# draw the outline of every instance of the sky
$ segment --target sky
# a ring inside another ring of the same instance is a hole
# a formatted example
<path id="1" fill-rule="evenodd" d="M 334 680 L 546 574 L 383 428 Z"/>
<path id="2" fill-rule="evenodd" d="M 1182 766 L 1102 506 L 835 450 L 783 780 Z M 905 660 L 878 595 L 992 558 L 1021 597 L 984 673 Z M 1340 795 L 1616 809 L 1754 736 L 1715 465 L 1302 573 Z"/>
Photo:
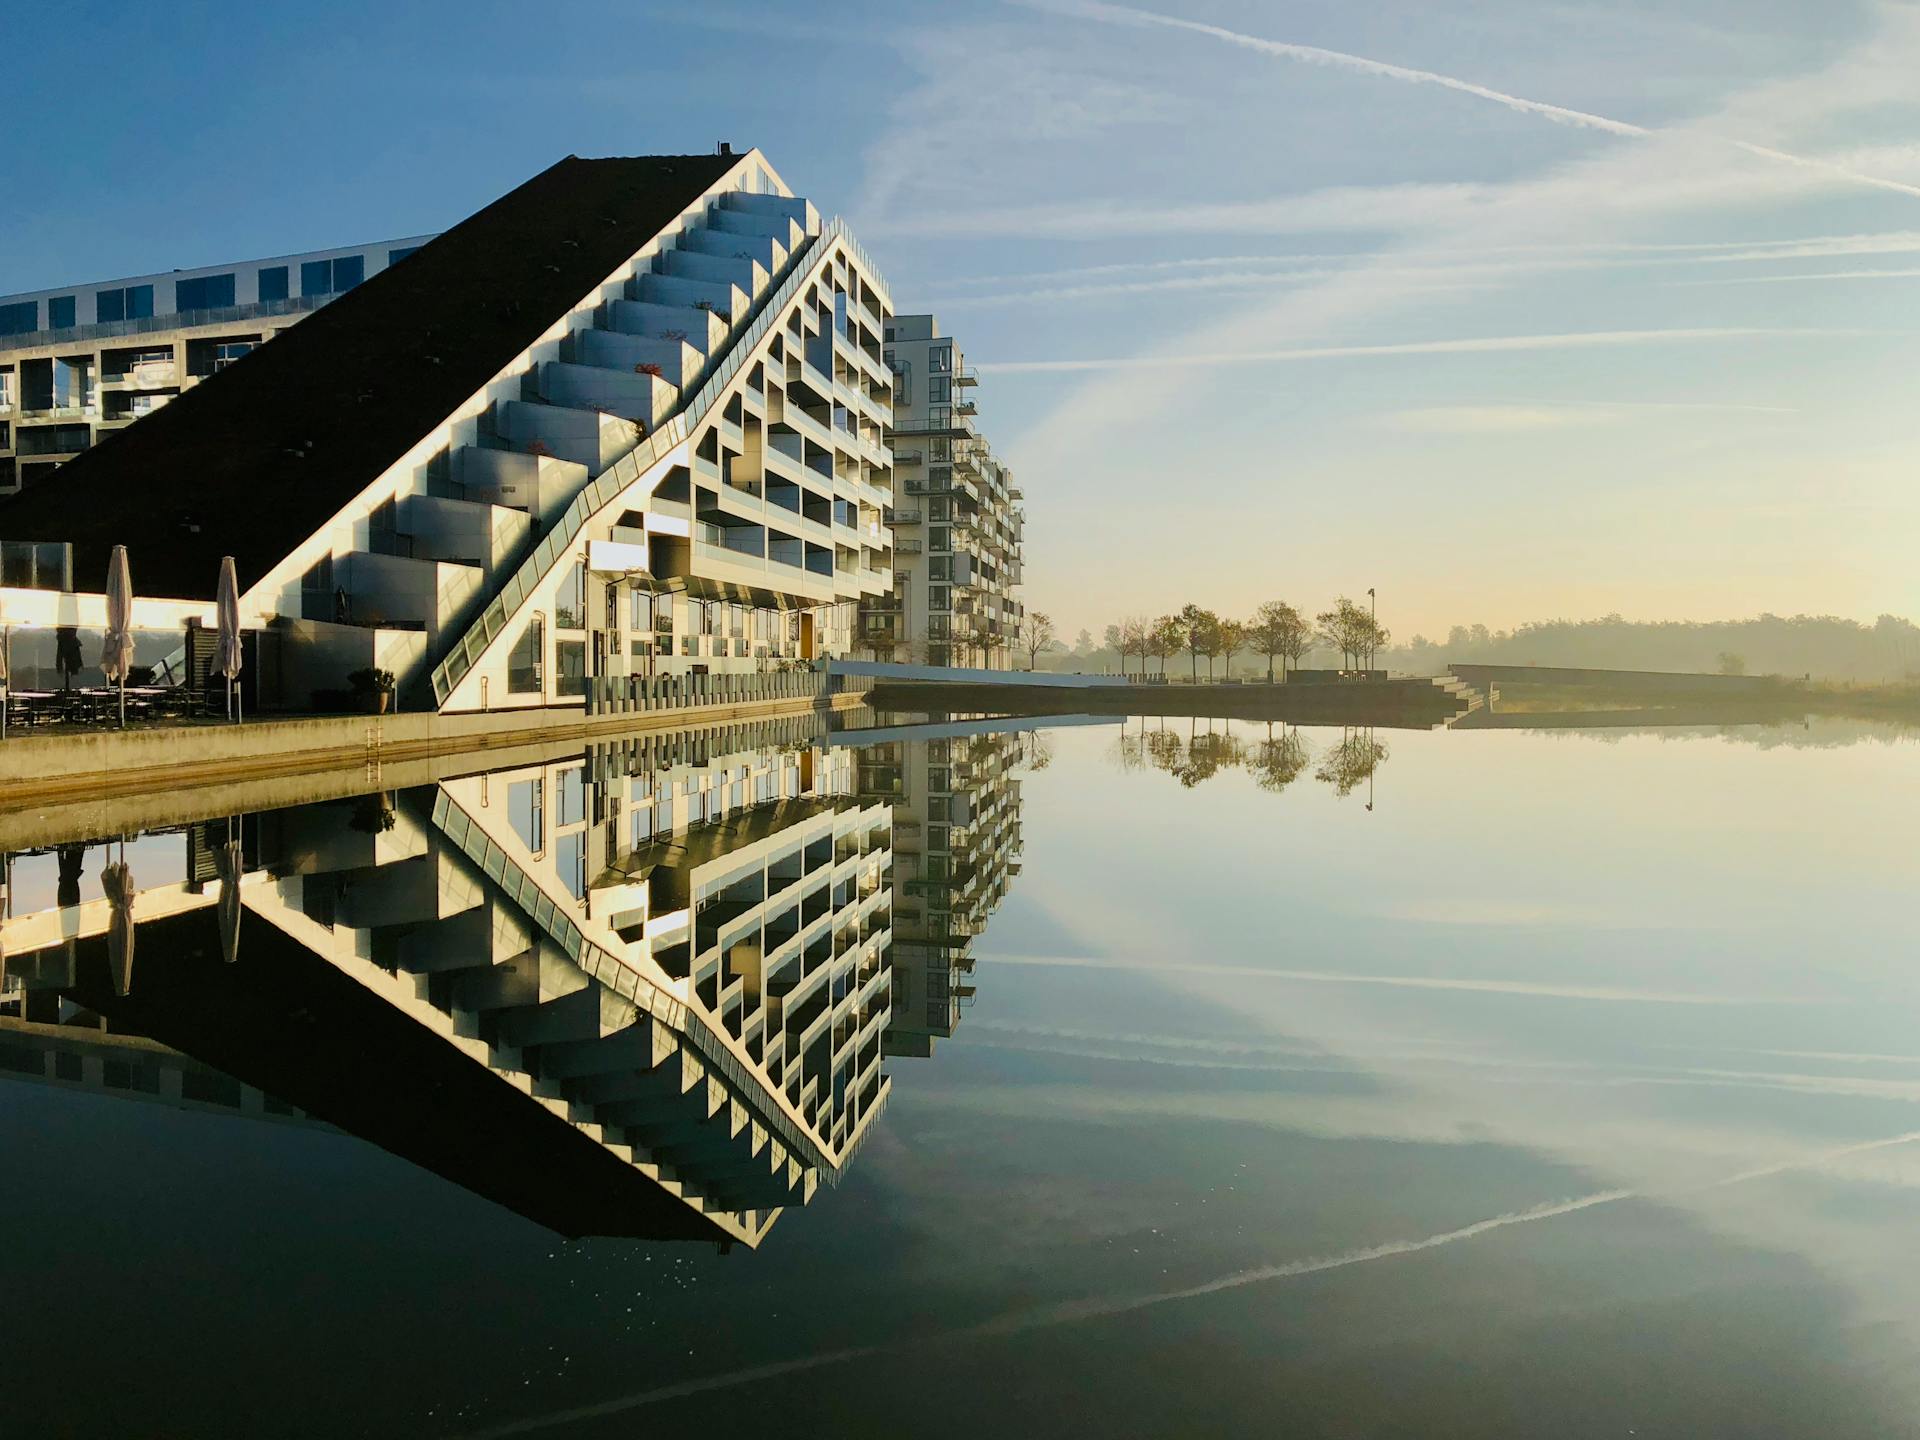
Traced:
<path id="1" fill-rule="evenodd" d="M 1920 414 L 1906 392 L 1920 352 L 1920 4 L 1784 0 L 1376 0 L 1153 0 L 1148 8 L 1069 0 L 817 5 L 552 0 L 537 11 L 491 0 L 277 6 L 78 4 L 9 14 L 5 37 L 18 113 L 50 117 L 35 141 L 1 151 L 0 293 L 444 229 L 559 157 L 761 147 L 795 190 L 854 223 L 903 312 L 931 309 L 981 372 L 980 423 L 1027 495 L 1027 598 L 1067 634 L 1191 601 L 1233 614 L 1275 597 L 1315 609 L 1372 587 L 1396 637 L 1554 617 L 1718 619 L 1763 613 L 1920 614 L 1915 486 Z"/>

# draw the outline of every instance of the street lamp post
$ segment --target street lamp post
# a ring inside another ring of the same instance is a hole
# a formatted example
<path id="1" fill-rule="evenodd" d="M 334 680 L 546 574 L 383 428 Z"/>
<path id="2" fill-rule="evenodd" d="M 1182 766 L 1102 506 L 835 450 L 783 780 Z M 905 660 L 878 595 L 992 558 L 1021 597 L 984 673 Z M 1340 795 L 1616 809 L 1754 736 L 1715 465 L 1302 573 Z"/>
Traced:
<path id="1" fill-rule="evenodd" d="M 1377 599 L 1374 587 L 1369 587 L 1367 593 L 1370 599 L 1370 622 L 1374 633 L 1377 633 Z M 1369 637 L 1368 670 L 1374 668 L 1375 653 L 1372 633 Z"/>

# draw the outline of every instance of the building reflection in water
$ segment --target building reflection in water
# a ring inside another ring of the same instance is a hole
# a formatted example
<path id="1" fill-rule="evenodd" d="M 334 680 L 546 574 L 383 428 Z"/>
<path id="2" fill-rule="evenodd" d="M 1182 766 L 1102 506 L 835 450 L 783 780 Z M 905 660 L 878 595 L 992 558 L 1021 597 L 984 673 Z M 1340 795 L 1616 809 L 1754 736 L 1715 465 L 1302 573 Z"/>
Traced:
<path id="1" fill-rule="evenodd" d="M 935 1039 L 951 1036 L 975 997 L 973 944 L 1021 868 L 1020 783 L 1013 773 L 1045 744 L 1043 727 L 1060 721 L 951 721 L 919 716 L 915 721 L 866 734 L 859 755 L 859 792 L 862 798 L 893 803 L 896 890 L 893 1001 L 884 1047 L 890 1056 L 931 1056 Z"/>
<path id="2" fill-rule="evenodd" d="M 781 1212 L 838 1179 L 887 1101 L 886 1055 L 927 1055 L 971 999 L 972 944 L 1019 864 L 1018 782 L 1011 778 L 1033 737 L 940 723 L 892 727 L 855 751 L 806 718 L 640 737 L 392 791 L 151 828 L 128 841 L 69 841 L 7 853 L 0 941 L 0 1077 L 291 1124 L 325 1123 L 366 1139 L 559 1232 L 759 1243 Z"/>

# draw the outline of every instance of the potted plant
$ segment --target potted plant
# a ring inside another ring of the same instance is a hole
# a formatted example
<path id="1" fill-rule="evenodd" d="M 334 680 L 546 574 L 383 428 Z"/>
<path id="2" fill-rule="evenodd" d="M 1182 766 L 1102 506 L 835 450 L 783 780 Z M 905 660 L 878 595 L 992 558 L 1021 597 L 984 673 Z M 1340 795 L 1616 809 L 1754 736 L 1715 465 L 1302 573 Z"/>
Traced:
<path id="1" fill-rule="evenodd" d="M 359 798 L 355 803 L 349 823 L 351 829 L 364 833 L 377 835 L 393 829 L 397 819 L 395 811 L 386 794 L 374 793 Z"/>
<path id="2" fill-rule="evenodd" d="M 391 707 L 396 679 L 391 671 L 374 667 L 353 671 L 347 678 L 360 707 L 367 714 L 386 714 Z"/>

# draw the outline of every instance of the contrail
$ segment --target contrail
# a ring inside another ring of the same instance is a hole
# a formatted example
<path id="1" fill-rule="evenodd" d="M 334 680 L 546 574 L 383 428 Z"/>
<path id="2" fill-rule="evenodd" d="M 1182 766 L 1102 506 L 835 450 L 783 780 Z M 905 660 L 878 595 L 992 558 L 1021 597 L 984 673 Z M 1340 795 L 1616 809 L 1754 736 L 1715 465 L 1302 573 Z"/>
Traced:
<path id="1" fill-rule="evenodd" d="M 976 368 L 994 374 L 1210 367 L 1332 359 L 1457 354 L 1481 354 L 1623 346 L 1651 343 L 1774 338 L 1798 339 L 1855 337 L 1868 332 L 1846 329 L 1741 327 L 1697 327 L 1660 329 L 1482 337 L 1378 344 L 1299 347 L 1261 351 L 1012 361 L 981 361 Z"/>
<path id="2" fill-rule="evenodd" d="M 1394 1241 L 1328 1256 L 1244 1270 L 1184 1288 L 1123 1297 L 1069 1301 L 1012 1314 L 934 1335 L 876 1345 L 845 1348 L 790 1360 L 734 1370 L 517 1421 L 469 1434 L 464 1440 L 494 1440 L 594 1418 L 600 1418 L 658 1403 L 897 1351 L 981 1339 L 1001 1338 L 1034 1330 L 1131 1313 L 1162 1305 L 1271 1281 L 1315 1274 L 1434 1249 L 1512 1226 L 1544 1220 L 1632 1198 L 1637 1192 L 1618 1188 L 1493 1217 L 1417 1240 Z"/>
<path id="3" fill-rule="evenodd" d="M 1671 132 L 1526 98 L 1437 72 L 1398 65 L 1326 48 L 1276 41 L 1202 22 L 1097 0 L 1080 0 L 1076 3 L 1039 3 L 1035 7 L 1109 23 L 1158 26 L 1205 35 L 1232 45 L 1281 58 L 1412 83 L 1441 87 L 1561 124 L 1631 138 L 1648 138 Z M 1920 198 L 1920 186 L 1859 172 L 1834 163 L 1736 139 L 1708 135 L 1710 139 L 1759 158 L 1824 173 L 1862 185 Z"/>
<path id="4" fill-rule="evenodd" d="M 1499 1215 L 1419 1239 L 1394 1241 L 1325 1256 L 1238 1271 L 1191 1286 L 1136 1295 L 1062 1302 L 939 1333 L 868 1346 L 849 1347 L 784 1361 L 733 1370 L 552 1413 L 521 1419 L 469 1434 L 464 1440 L 497 1440 L 588 1419 L 602 1418 L 658 1403 L 890 1353 L 955 1342 L 999 1338 L 1084 1321 L 1111 1317 L 1272 1281 L 1301 1277 L 1432 1250 L 1514 1226 L 1547 1220 L 1629 1200 L 1663 1198 L 1657 1194 L 1620 1187 Z M 1857 1143 L 1738 1172 L 1678 1194 L 1697 1193 L 1721 1189 L 1920 1141 L 1920 1130 Z"/>

